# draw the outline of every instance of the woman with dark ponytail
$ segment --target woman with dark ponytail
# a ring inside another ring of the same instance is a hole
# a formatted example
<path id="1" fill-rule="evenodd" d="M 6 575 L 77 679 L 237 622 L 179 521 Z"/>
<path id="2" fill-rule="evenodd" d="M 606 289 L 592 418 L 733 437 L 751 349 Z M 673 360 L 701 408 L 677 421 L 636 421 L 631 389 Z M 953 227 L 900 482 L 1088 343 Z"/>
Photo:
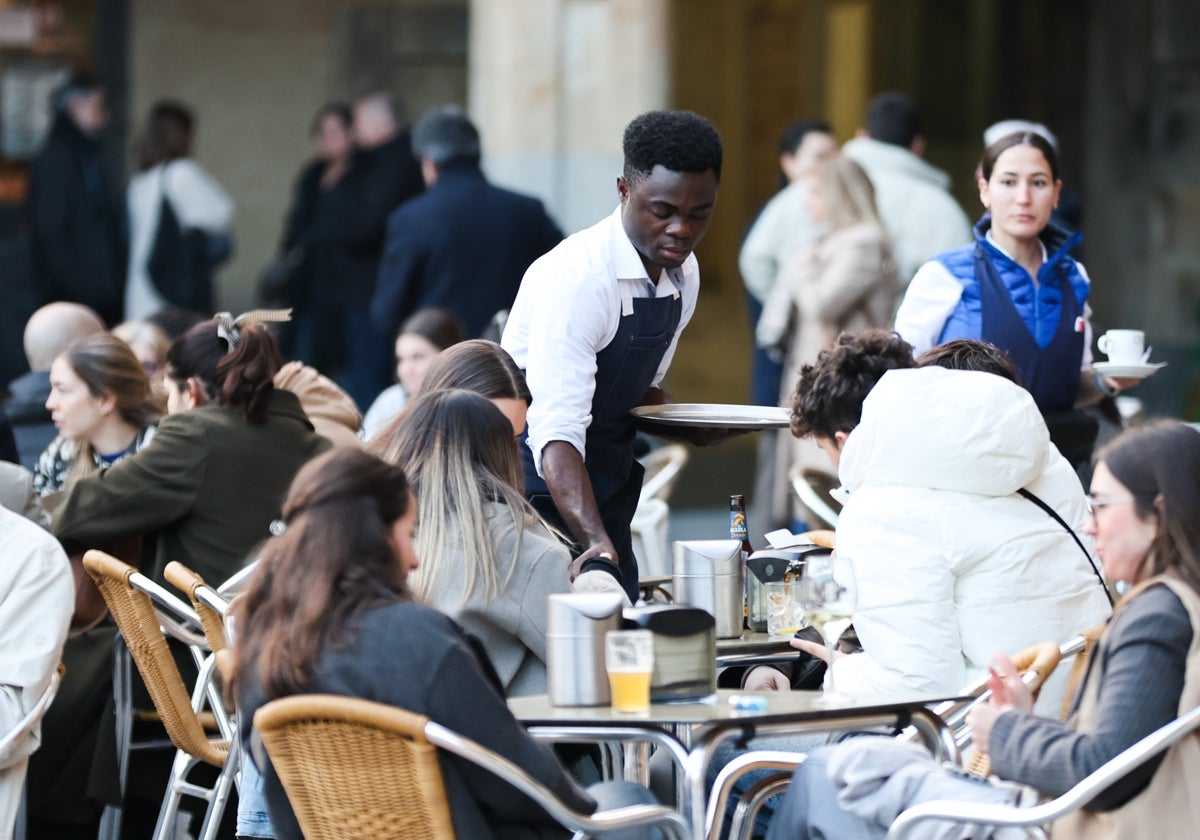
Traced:
<path id="1" fill-rule="evenodd" d="M 198 325 L 176 340 L 167 355 L 168 417 L 163 420 L 152 445 L 108 470 L 101 481 L 97 475 L 79 480 L 66 497 L 55 520 L 55 533 L 64 541 L 85 547 L 133 534 L 158 534 L 155 568 L 145 570 L 158 580 L 166 563 L 175 558 L 216 584 L 240 569 L 251 550 L 269 535 L 269 523 L 277 517 L 289 483 L 303 464 L 329 447 L 329 442 L 316 433 L 295 396 L 272 385 L 281 362 L 274 340 L 260 322 L 287 318 L 283 313 L 257 310 L 234 319 L 227 312 Z"/>

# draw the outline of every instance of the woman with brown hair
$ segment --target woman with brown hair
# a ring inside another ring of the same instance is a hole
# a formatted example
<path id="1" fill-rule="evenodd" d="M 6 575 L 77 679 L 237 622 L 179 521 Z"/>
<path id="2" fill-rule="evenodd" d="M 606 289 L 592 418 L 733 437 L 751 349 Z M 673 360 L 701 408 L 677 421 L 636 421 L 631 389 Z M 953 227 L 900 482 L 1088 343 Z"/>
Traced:
<path id="1" fill-rule="evenodd" d="M 427 717 L 511 760 L 573 808 L 591 814 L 600 799 L 610 806 L 650 801 L 648 792 L 623 783 L 603 783 L 585 792 L 573 780 L 546 745 L 534 741 L 510 713 L 490 662 L 455 621 L 413 599 L 405 579 L 422 564 L 413 545 L 418 510 L 403 470 L 361 450 L 339 449 L 309 464 L 297 475 L 283 508 L 284 531 L 266 544 L 247 590 L 233 607 L 238 627 L 233 690 L 239 698 L 242 743 L 251 743 L 253 713 L 270 700 L 297 694 L 332 693 L 394 705 Z M 456 837 L 568 837 L 541 807 L 496 776 L 454 755 L 438 754 Z M 275 836 L 287 840 L 302 837 L 290 803 L 269 761 L 248 751 L 264 778 L 267 804 Z M 396 823 L 402 826 L 407 814 L 396 813 Z"/>
<path id="2" fill-rule="evenodd" d="M 67 495 L 55 518 L 54 532 L 65 541 L 88 546 L 135 534 L 157 534 L 157 557 L 152 575 L 161 580 L 161 567 L 174 558 L 211 581 L 220 582 L 241 568 L 252 548 L 265 538 L 289 483 L 301 465 L 331 445 L 315 432 L 294 394 L 275 388 L 272 379 L 281 364 L 274 340 L 258 321 L 264 314 L 256 311 L 233 320 L 227 313 L 194 327 L 172 345 L 167 362 L 168 415 L 159 426 L 154 445 L 110 469 L 101 482 L 94 477 L 80 479 Z"/>
<path id="3" fill-rule="evenodd" d="M 434 307 L 419 310 L 406 320 L 396 335 L 395 343 L 396 373 L 397 381 L 378 395 L 366 412 L 363 421 L 363 437 L 369 441 L 389 423 L 420 390 L 427 371 L 436 358 L 444 351 L 464 340 L 466 331 L 460 321 L 449 311 Z"/>
<path id="4" fill-rule="evenodd" d="M 59 433 L 39 458 L 34 471 L 34 487 L 39 495 L 46 496 L 66 489 L 78 478 L 109 467 L 146 446 L 154 436 L 155 425 L 163 413 L 164 403 L 154 392 L 140 362 L 126 343 L 110 334 L 100 333 L 80 339 L 52 363 L 50 375 L 51 391 L 46 406 Z"/>

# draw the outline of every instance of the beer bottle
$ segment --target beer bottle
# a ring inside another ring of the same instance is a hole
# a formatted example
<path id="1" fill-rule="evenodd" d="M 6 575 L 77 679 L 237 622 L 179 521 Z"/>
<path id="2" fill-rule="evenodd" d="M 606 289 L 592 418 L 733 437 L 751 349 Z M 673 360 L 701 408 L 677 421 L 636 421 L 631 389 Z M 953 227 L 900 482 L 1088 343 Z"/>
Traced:
<path id="1" fill-rule="evenodd" d="M 743 588 L 744 626 L 748 626 L 748 601 L 747 560 L 753 551 L 749 539 L 744 496 L 740 494 L 732 494 L 730 501 L 730 521 L 729 532 L 731 540 L 739 540 L 741 544 L 741 568 Z"/>
<path id="2" fill-rule="evenodd" d="M 738 540 L 742 543 L 743 560 L 747 558 L 753 551 L 749 540 L 744 496 L 740 494 L 733 494 L 730 500 L 730 524 L 729 529 L 730 539 Z"/>

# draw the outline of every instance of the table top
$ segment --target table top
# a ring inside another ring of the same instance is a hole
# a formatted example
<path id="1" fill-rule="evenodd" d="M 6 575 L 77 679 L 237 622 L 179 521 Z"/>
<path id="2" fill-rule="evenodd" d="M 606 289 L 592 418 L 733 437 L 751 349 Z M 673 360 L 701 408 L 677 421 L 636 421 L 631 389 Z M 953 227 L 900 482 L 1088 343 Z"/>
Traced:
<path id="1" fill-rule="evenodd" d="M 746 629 L 739 638 L 716 639 L 717 657 L 733 654 L 761 654 L 786 653 L 795 651 L 789 644 L 792 634 L 772 636 L 765 632 Z"/>
<path id="2" fill-rule="evenodd" d="M 632 725 L 711 724 L 752 720 L 763 723 L 845 717 L 848 713 L 856 715 L 884 714 L 930 706 L 951 698 L 914 696 L 898 697 L 871 695 L 844 696 L 837 706 L 824 705 L 821 691 L 754 692 L 720 689 L 709 700 L 681 703 L 653 703 L 646 713 L 618 713 L 608 706 L 590 707 L 564 707 L 551 705 L 546 694 L 510 698 L 508 704 L 515 717 L 526 725 L 599 725 L 628 726 Z M 729 699 L 735 695 L 742 697 L 763 697 L 767 708 L 759 710 L 745 710 L 732 705 Z"/>

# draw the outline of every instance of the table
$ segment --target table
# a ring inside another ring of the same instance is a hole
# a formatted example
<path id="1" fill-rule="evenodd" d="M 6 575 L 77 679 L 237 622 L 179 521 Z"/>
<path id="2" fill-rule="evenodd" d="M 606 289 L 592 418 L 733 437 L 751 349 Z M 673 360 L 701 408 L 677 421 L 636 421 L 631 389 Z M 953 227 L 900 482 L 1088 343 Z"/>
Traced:
<path id="1" fill-rule="evenodd" d="M 726 741 L 741 736 L 745 741 L 757 736 L 850 730 L 882 726 L 913 727 L 939 760 L 958 760 L 958 749 L 950 729 L 927 707 L 950 698 L 856 696 L 843 698 L 846 703 L 831 707 L 822 705 L 823 692 L 800 691 L 780 692 L 750 692 L 719 690 L 709 701 L 653 704 L 648 712 L 640 714 L 615 713 L 610 707 L 553 707 L 545 694 L 509 699 L 509 708 L 534 736 L 553 740 L 614 739 L 632 740 L 639 736 L 667 748 L 681 770 L 680 810 L 689 819 L 695 838 L 707 837 L 705 776 L 711 753 Z M 744 712 L 729 703 L 733 695 L 765 698 L 766 709 Z"/>
<path id="2" fill-rule="evenodd" d="M 790 646 L 791 635 L 781 635 L 773 636 L 768 633 L 746 629 L 739 638 L 716 640 L 717 668 L 739 665 L 750 665 L 793 662 L 797 659 L 798 651 Z"/>

